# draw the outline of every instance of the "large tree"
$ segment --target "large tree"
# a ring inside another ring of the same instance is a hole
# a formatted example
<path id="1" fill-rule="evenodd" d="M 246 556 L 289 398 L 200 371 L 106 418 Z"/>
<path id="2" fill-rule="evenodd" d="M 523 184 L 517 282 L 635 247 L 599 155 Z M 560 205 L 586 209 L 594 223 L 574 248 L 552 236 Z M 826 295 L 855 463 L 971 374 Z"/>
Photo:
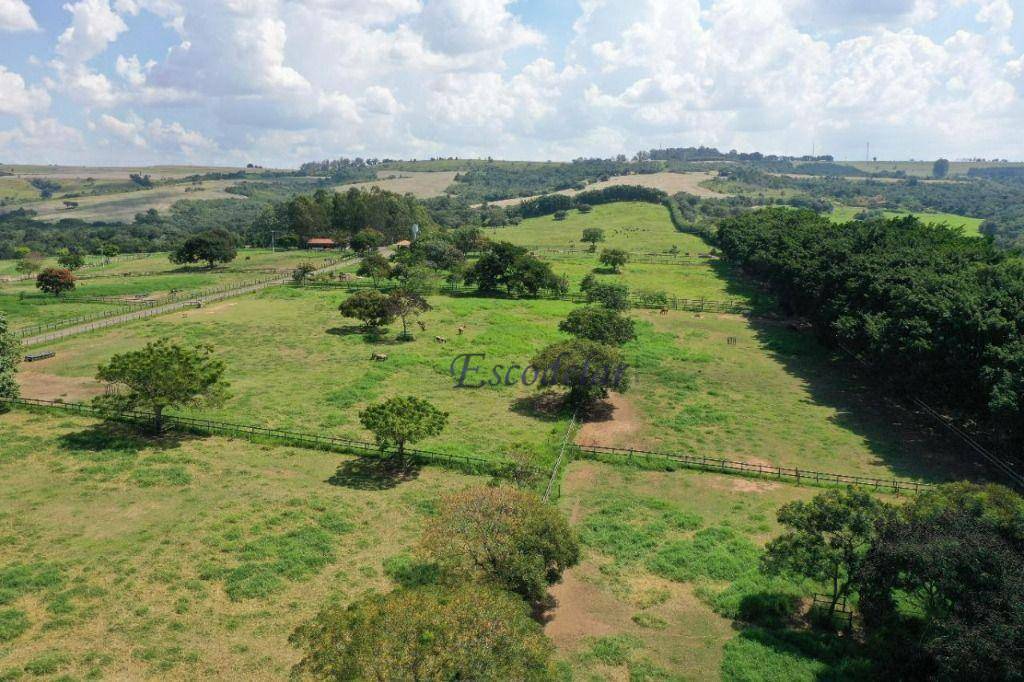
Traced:
<path id="1" fill-rule="evenodd" d="M 598 401 L 606 397 L 609 389 L 622 393 L 628 390 L 630 381 L 621 351 L 617 348 L 586 339 L 572 339 L 547 346 L 535 356 L 530 363 L 541 374 L 537 386 L 542 389 L 557 386 L 568 388 L 567 402 L 572 407 L 587 410 Z"/>
<path id="2" fill-rule="evenodd" d="M 65 292 L 74 290 L 76 286 L 76 279 L 69 269 L 58 268 L 47 268 L 38 274 L 36 278 L 36 287 L 45 293 L 49 293 L 59 297 Z"/>
<path id="3" fill-rule="evenodd" d="M 58 265 L 59 265 L 63 268 L 73 271 L 82 267 L 85 263 L 84 257 L 80 254 L 74 251 L 64 250 L 57 258 Z"/>
<path id="4" fill-rule="evenodd" d="M 629 256 L 625 250 L 619 249 L 604 249 L 599 257 L 599 262 L 612 270 L 613 272 L 618 273 L 620 268 L 628 262 Z"/>
<path id="5" fill-rule="evenodd" d="M 492 587 L 470 583 L 454 587 L 431 585 L 397 589 L 387 594 L 363 596 L 347 606 L 336 605 L 323 610 L 309 623 L 299 627 L 289 640 L 303 651 L 303 657 L 292 672 L 297 679 L 334 680 L 506 680 L 541 681 L 555 678 L 552 662 L 553 647 L 537 622 L 530 618 L 526 605 L 515 596 Z"/>
<path id="6" fill-rule="evenodd" d="M 605 241 L 604 231 L 600 228 L 585 228 L 582 234 L 581 241 L 590 244 L 590 250 L 595 251 L 597 243 Z"/>
<path id="7" fill-rule="evenodd" d="M 618 311 L 601 306 L 584 306 L 573 310 L 559 325 L 560 330 L 577 337 L 615 346 L 619 346 L 636 339 L 634 319 L 622 316 Z"/>
<path id="8" fill-rule="evenodd" d="M 949 174 L 950 164 L 948 160 L 944 158 L 940 158 L 934 162 L 932 172 L 933 178 L 944 178 Z"/>
<path id="9" fill-rule="evenodd" d="M 363 322 L 365 328 L 370 331 L 386 326 L 394 320 L 395 315 L 390 297 L 375 289 L 367 289 L 355 292 L 339 305 L 339 310 L 343 316 L 357 319 Z"/>
<path id="10" fill-rule="evenodd" d="M 218 263 L 227 263 L 235 259 L 237 255 L 237 249 L 234 237 L 224 229 L 214 229 L 190 237 L 169 255 L 171 262 L 177 264 L 185 264 L 201 262 L 206 262 L 211 270 Z"/>
<path id="11" fill-rule="evenodd" d="M 1024 680 L 1024 498 L 1001 486 L 980 486 L 962 483 L 942 486 L 918 496 L 880 527 L 879 535 L 864 560 L 860 591 L 860 607 L 870 642 L 881 666 L 880 679 Z"/>
<path id="12" fill-rule="evenodd" d="M 0 313 L 0 398 L 16 398 L 20 395 L 19 386 L 16 380 L 16 375 L 18 364 L 21 360 L 21 341 L 10 330 L 5 316 Z"/>
<path id="13" fill-rule="evenodd" d="M 380 231 L 370 228 L 365 228 L 356 233 L 352 238 L 350 245 L 353 250 L 359 253 L 364 253 L 370 251 L 384 245 L 385 241 L 385 237 Z"/>
<path id="14" fill-rule="evenodd" d="M 849 490 L 828 490 L 807 501 L 796 501 L 785 505 L 778 511 L 778 521 L 786 529 L 784 533 L 767 544 L 762 566 L 770 573 L 787 573 L 799 575 L 827 584 L 831 591 L 828 614 L 832 616 L 839 600 L 849 596 L 860 571 L 861 564 L 876 535 L 876 524 L 890 509 L 868 492 Z"/>
<path id="15" fill-rule="evenodd" d="M 439 410 L 427 401 L 413 396 L 406 397 L 393 397 L 382 402 L 371 405 L 359 413 L 359 418 L 362 425 L 373 434 L 378 445 L 382 451 L 390 447 L 396 447 L 398 457 L 404 456 L 406 444 L 411 444 L 428 437 L 440 434 L 446 426 L 450 414 Z"/>
<path id="16" fill-rule="evenodd" d="M 611 310 L 622 311 L 630 308 L 629 291 L 627 286 L 616 283 L 606 283 L 590 280 L 583 291 L 587 302 L 599 304 Z"/>
<path id="17" fill-rule="evenodd" d="M 445 496 L 438 514 L 432 520 L 423 537 L 422 546 L 426 553 L 443 568 L 460 579 L 482 579 L 514 592 L 531 602 L 540 603 L 546 595 L 549 585 L 559 581 L 563 572 L 580 561 L 580 549 L 573 531 L 564 515 L 532 493 L 505 486 L 479 486 Z"/>
<path id="18" fill-rule="evenodd" d="M 537 295 L 542 289 L 562 294 L 567 286 L 565 280 L 554 274 L 549 265 L 529 254 L 525 248 L 513 245 L 507 242 L 489 243 L 485 252 L 466 272 L 465 281 L 470 284 L 476 284 L 481 291 L 493 291 L 503 286 L 509 295 Z"/>
<path id="19" fill-rule="evenodd" d="M 99 367 L 96 378 L 110 386 L 112 391 L 93 399 L 98 408 L 113 415 L 140 410 L 153 412 L 155 432 L 160 433 L 163 428 L 163 411 L 169 407 L 195 407 L 219 405 L 227 396 L 228 385 L 223 378 L 225 367 L 221 361 L 213 357 L 212 347 L 206 346 L 183 346 L 166 338 L 149 343 L 142 349 L 114 355 L 108 363 Z"/>

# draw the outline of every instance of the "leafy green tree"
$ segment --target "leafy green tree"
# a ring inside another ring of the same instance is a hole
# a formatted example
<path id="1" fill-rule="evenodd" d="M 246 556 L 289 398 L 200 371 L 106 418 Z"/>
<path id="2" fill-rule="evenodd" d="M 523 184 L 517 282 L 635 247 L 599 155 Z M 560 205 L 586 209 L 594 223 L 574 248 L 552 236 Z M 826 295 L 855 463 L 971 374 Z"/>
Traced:
<path id="1" fill-rule="evenodd" d="M 20 394 L 19 386 L 16 380 L 16 375 L 18 364 L 21 360 L 21 343 L 19 338 L 10 330 L 5 316 L 0 313 L 0 398 L 17 398 Z"/>
<path id="2" fill-rule="evenodd" d="M 567 318 L 559 323 L 559 329 L 574 336 L 614 346 L 619 346 L 636 339 L 635 326 L 634 320 L 623 316 L 617 311 L 601 306 L 586 306 L 572 310 Z"/>
<path id="3" fill-rule="evenodd" d="M 362 260 L 356 274 L 365 277 L 370 277 L 375 286 L 379 285 L 380 280 L 389 278 L 391 275 L 391 266 L 388 260 L 383 255 L 374 252 L 365 256 Z"/>
<path id="4" fill-rule="evenodd" d="M 316 271 L 316 267 L 313 264 L 306 262 L 300 264 L 293 270 L 292 279 L 296 284 L 302 284 Z"/>
<path id="5" fill-rule="evenodd" d="M 587 214 L 593 211 L 593 207 L 589 204 L 583 203 L 579 203 L 581 204 L 577 204 L 577 210 L 582 214 Z"/>
<path id="6" fill-rule="evenodd" d="M 940 158 L 934 162 L 932 172 L 933 177 L 939 179 L 944 178 L 949 174 L 950 164 L 948 160 L 944 158 Z"/>
<path id="7" fill-rule="evenodd" d="M 579 544 L 565 516 L 534 493 L 505 486 L 480 486 L 443 496 L 439 512 L 432 520 L 423 536 L 422 545 L 425 552 L 445 570 L 459 579 L 472 578 L 488 581 L 518 594 L 530 602 L 540 603 L 547 594 L 549 585 L 558 582 L 566 569 L 578 563 L 580 556 Z"/>
<path id="8" fill-rule="evenodd" d="M 607 397 L 609 388 L 622 393 L 627 391 L 630 383 L 621 351 L 617 348 L 586 339 L 573 339 L 549 345 L 533 358 L 530 364 L 542 374 L 537 386 L 541 389 L 557 386 L 568 388 L 567 402 L 571 407 L 585 410 L 591 408 L 598 401 Z"/>
<path id="9" fill-rule="evenodd" d="M 566 210 L 557 210 L 553 215 L 554 220 L 558 221 L 562 221 L 567 218 L 568 214 Z"/>
<path id="10" fill-rule="evenodd" d="M 404 456 L 405 445 L 414 443 L 428 437 L 440 434 L 446 426 L 449 414 L 439 410 L 430 403 L 417 397 L 394 397 L 368 407 L 359 413 L 360 423 L 368 430 L 372 432 L 379 447 L 383 450 L 392 446 L 396 447 L 398 457 Z"/>
<path id="11" fill-rule="evenodd" d="M 486 241 L 480 228 L 474 227 L 462 227 L 455 230 L 451 233 L 454 246 L 464 254 L 481 250 L 484 246 Z"/>
<path id="12" fill-rule="evenodd" d="M 112 258 L 118 256 L 120 253 L 120 249 L 117 245 L 113 244 L 103 244 L 99 250 L 99 254 L 107 258 Z"/>
<path id="13" fill-rule="evenodd" d="M 367 330 L 374 330 L 389 325 L 395 317 L 390 298 L 376 289 L 369 289 L 355 292 L 339 305 L 339 310 L 343 316 L 361 320 Z"/>
<path id="14" fill-rule="evenodd" d="M 206 262 L 209 268 L 213 269 L 217 263 L 227 263 L 233 261 L 237 256 L 237 249 L 234 237 L 224 229 L 215 229 L 192 236 L 187 239 L 175 250 L 170 254 L 170 262 L 177 264 L 186 264 L 202 262 Z"/>
<path id="15" fill-rule="evenodd" d="M 352 249 L 358 253 L 363 253 L 377 248 L 384 245 L 385 239 L 384 235 L 380 231 L 370 228 L 365 228 L 356 233 L 352 238 L 350 245 Z"/>
<path id="16" fill-rule="evenodd" d="M 476 284 L 481 291 L 493 291 L 504 285 L 509 295 L 537 295 L 542 289 L 560 293 L 567 287 L 567 283 L 557 276 L 551 269 L 550 265 L 529 254 L 523 247 L 515 246 L 507 242 L 489 243 L 485 252 L 466 272 L 465 281 L 470 284 Z"/>
<path id="17" fill-rule="evenodd" d="M 584 228 L 582 235 L 581 242 L 589 243 L 595 248 L 597 243 L 605 241 L 604 231 L 600 228 Z"/>
<path id="18" fill-rule="evenodd" d="M 828 584 L 832 590 L 828 614 L 831 619 L 839 599 L 849 596 L 860 570 L 861 564 L 876 535 L 876 524 L 888 511 L 888 507 L 866 491 L 847 490 L 828 490 L 807 501 L 796 501 L 785 505 L 778 511 L 778 521 L 787 531 L 767 544 L 762 566 L 768 573 L 789 573 L 799 575 Z"/>
<path id="19" fill-rule="evenodd" d="M 414 318 L 431 309 L 431 307 L 424 297 L 414 290 L 401 288 L 392 292 L 389 296 L 391 309 L 394 315 L 402 320 L 403 330 L 400 339 L 405 340 L 411 340 L 413 336 L 409 333 L 407 323 L 409 318 Z"/>
<path id="20" fill-rule="evenodd" d="M 880 527 L 878 536 L 864 560 L 860 589 L 860 607 L 869 643 L 879 664 L 879 679 L 1008 680 L 1024 679 L 1024 580 L 1024 498 L 999 485 L 948 484 L 919 495 Z"/>
<path id="21" fill-rule="evenodd" d="M 618 273 L 620 268 L 628 262 L 629 256 L 627 252 L 621 249 L 604 249 L 599 257 L 599 262 L 613 270 L 613 272 Z"/>
<path id="22" fill-rule="evenodd" d="M 151 411 L 154 416 L 154 428 L 158 434 L 163 430 L 163 411 L 169 407 L 195 407 L 220 405 L 227 396 L 228 385 L 223 378 L 225 367 L 221 361 L 213 357 L 212 347 L 206 346 L 182 346 L 168 339 L 148 343 L 143 349 L 114 355 L 108 363 L 99 367 L 96 378 L 110 385 L 113 390 L 109 393 L 94 399 L 94 403 L 103 411 L 113 414 L 140 410 Z"/>
<path id="23" fill-rule="evenodd" d="M 614 283 L 604 283 L 593 281 L 584 292 L 587 303 L 596 303 L 612 310 L 621 311 L 628 309 L 630 307 L 629 296 L 629 289 L 625 285 Z"/>
<path id="24" fill-rule="evenodd" d="M 73 271 L 82 267 L 85 263 L 84 257 L 80 253 L 65 250 L 57 257 L 57 263 L 63 268 Z"/>
<path id="25" fill-rule="evenodd" d="M 65 292 L 74 290 L 76 286 L 76 281 L 74 276 L 69 269 L 57 268 L 47 268 L 38 274 L 36 278 L 36 287 L 46 293 L 50 293 L 59 297 Z"/>
<path id="26" fill-rule="evenodd" d="M 373 594 L 358 599 L 347 607 L 336 605 L 321 611 L 310 623 L 300 626 L 289 640 L 303 651 L 303 657 L 292 672 L 297 679 L 332 680 L 510 680 L 535 681 L 554 679 L 553 647 L 538 623 L 531 618 L 525 604 L 513 595 L 488 586 L 469 583 L 452 588 L 434 585 L 399 588 L 385 595 Z"/>

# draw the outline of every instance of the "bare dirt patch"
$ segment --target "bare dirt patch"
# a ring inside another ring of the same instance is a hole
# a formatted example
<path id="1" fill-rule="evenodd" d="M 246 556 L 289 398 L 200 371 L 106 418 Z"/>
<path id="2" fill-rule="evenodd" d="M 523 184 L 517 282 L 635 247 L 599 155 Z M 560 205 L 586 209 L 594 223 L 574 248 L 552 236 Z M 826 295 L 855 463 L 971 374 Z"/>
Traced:
<path id="1" fill-rule="evenodd" d="M 623 627 L 628 617 L 624 615 L 622 605 L 591 583 L 583 579 L 583 575 L 592 567 L 585 563 L 564 573 L 562 582 L 551 588 L 550 593 L 557 605 L 547 614 L 549 619 L 545 626 L 545 632 L 560 650 L 576 650 L 584 638 L 608 635 L 618 631 Z"/>
<path id="2" fill-rule="evenodd" d="M 722 197 L 729 195 L 702 187 L 700 183 L 717 178 L 717 172 L 690 172 L 686 173 L 660 172 L 659 173 L 616 176 L 612 177 L 607 180 L 588 185 L 584 191 L 598 190 L 617 185 L 638 185 L 662 190 L 670 194 L 684 192 L 704 198 Z M 527 201 L 537 197 L 514 198 L 491 202 L 492 206 L 514 206 L 523 201 Z M 556 193 L 571 196 L 577 194 L 578 190 L 562 190 Z"/>
<path id="3" fill-rule="evenodd" d="M 641 420 L 635 408 L 626 398 L 617 393 L 610 393 L 607 402 L 610 408 L 607 413 L 598 414 L 582 425 L 576 439 L 577 443 L 583 445 L 598 445 L 608 447 L 616 447 L 627 441 L 636 433 L 640 426 Z"/>
<path id="4" fill-rule="evenodd" d="M 380 171 L 376 181 L 349 184 L 341 187 L 354 186 L 367 189 L 376 186 L 383 190 L 404 194 L 410 193 L 419 198 L 428 198 L 441 195 L 454 182 L 455 172 L 441 171 L 421 171 L 417 172 L 401 171 Z"/>
<path id="5" fill-rule="evenodd" d="M 22 370 L 19 374 L 22 397 L 49 400 L 55 400 L 59 398 L 68 402 L 80 402 L 103 393 L 104 389 L 102 385 L 90 377 L 65 377 L 34 370 Z"/>

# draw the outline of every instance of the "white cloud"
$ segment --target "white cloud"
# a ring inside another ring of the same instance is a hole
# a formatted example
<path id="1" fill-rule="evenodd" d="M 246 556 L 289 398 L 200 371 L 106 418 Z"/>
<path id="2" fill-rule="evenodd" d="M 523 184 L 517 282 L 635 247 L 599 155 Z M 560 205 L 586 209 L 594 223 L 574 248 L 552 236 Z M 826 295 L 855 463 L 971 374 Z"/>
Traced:
<path id="1" fill-rule="evenodd" d="M 47 110 L 50 104 L 50 97 L 44 88 L 27 86 L 23 78 L 0 64 L 0 113 L 25 118 L 31 117 Z"/>
<path id="2" fill-rule="evenodd" d="M 123 32 L 127 30 L 127 26 L 122 19 L 110 6 L 108 0 L 80 0 L 73 4 L 65 4 L 63 8 L 72 14 L 72 23 L 59 37 L 56 52 L 71 62 L 84 63 L 101 53 Z"/>
<path id="3" fill-rule="evenodd" d="M 131 112 L 124 120 L 107 114 L 101 115 L 96 128 L 112 136 L 117 140 L 130 144 L 139 149 L 149 150 L 173 158 L 194 158 L 199 152 L 216 152 L 217 146 L 214 142 L 197 131 L 189 130 L 177 122 L 166 123 L 158 118 L 148 121 Z"/>
<path id="4" fill-rule="evenodd" d="M 34 18 L 28 5 L 22 0 L 0 0 L 0 31 L 37 31 L 39 28 Z"/>

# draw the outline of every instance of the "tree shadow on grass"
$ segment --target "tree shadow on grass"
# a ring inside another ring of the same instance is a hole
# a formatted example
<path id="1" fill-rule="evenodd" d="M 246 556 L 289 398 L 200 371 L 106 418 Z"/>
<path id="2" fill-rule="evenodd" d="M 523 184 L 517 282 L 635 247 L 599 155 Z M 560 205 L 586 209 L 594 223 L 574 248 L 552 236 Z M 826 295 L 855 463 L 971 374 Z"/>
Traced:
<path id="1" fill-rule="evenodd" d="M 385 490 L 392 489 L 403 483 L 418 479 L 422 467 L 409 459 L 359 457 L 342 463 L 337 470 L 326 482 L 332 485 L 359 490 Z"/>
<path id="2" fill-rule="evenodd" d="M 517 414 L 545 421 L 554 422 L 572 413 L 566 403 L 565 397 L 562 393 L 552 390 L 519 398 L 513 401 L 510 407 L 511 411 Z"/>
<path id="3" fill-rule="evenodd" d="M 114 451 L 136 453 L 145 449 L 165 450 L 179 448 L 184 442 L 200 438 L 197 435 L 179 431 L 166 431 L 159 436 L 143 431 L 141 427 L 137 427 L 111 422 L 100 422 L 81 431 L 61 435 L 58 439 L 62 447 L 72 450 L 97 452 Z"/>
<path id="4" fill-rule="evenodd" d="M 809 331 L 801 331 L 799 323 L 788 322 L 791 312 L 780 308 L 767 288 L 747 276 L 726 260 L 711 263 L 716 275 L 726 282 L 726 293 L 733 297 L 745 298 L 753 304 L 753 316 L 749 322 L 761 347 L 790 375 L 799 379 L 807 389 L 807 404 L 830 407 L 836 413 L 829 419 L 839 427 L 862 438 L 874 457 L 873 464 L 885 466 L 895 476 L 916 478 L 931 483 L 967 478 L 973 480 L 992 479 L 992 475 L 965 446 L 941 431 L 933 421 L 908 409 L 901 403 L 885 398 L 885 378 L 872 376 L 840 352 L 828 349 Z"/>

